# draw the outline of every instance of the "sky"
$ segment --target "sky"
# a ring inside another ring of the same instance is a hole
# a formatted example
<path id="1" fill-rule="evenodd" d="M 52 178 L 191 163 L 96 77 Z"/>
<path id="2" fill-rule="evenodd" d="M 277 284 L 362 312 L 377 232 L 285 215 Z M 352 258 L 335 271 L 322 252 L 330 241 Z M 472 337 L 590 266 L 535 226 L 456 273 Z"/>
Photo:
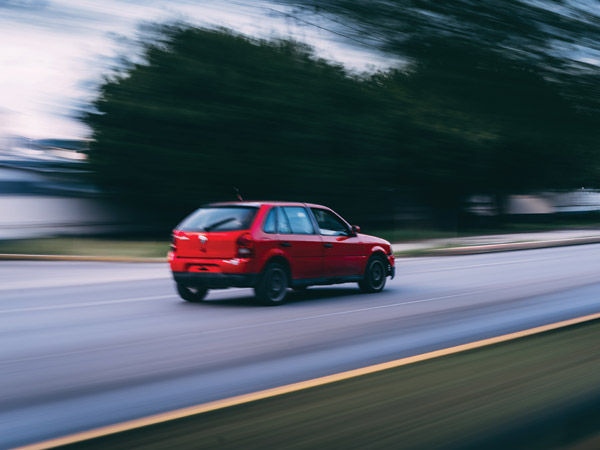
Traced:
<path id="1" fill-rule="evenodd" d="M 112 74 L 122 56 L 135 61 L 139 55 L 139 43 L 143 36 L 139 29 L 142 24 L 181 21 L 200 26 L 224 26 L 244 34 L 260 37 L 291 37 L 314 46 L 319 56 L 337 61 L 356 71 L 370 71 L 386 67 L 394 63 L 372 49 L 360 49 L 348 46 L 339 37 L 316 26 L 308 26 L 291 18 L 285 7 L 264 1 L 200 0 L 0 0 L 0 132 L 0 136 L 24 136 L 32 139 L 49 138 L 89 138 L 90 130 L 75 117 L 92 101 L 103 78 Z"/>
<path id="2" fill-rule="evenodd" d="M 373 71 L 403 64 L 368 46 L 354 45 L 329 30 L 339 29 L 339 23 L 322 14 L 299 16 L 299 12 L 288 9 L 279 2 L 264 0 L 0 0 L 0 136 L 24 136 L 32 139 L 49 138 L 89 138 L 90 130 L 76 117 L 92 102 L 104 77 L 110 76 L 119 65 L 122 58 L 139 62 L 141 40 L 147 38 L 139 28 L 145 24 L 179 21 L 198 26 L 211 27 L 222 26 L 247 35 L 265 38 L 274 37 L 289 37 L 307 43 L 315 48 L 318 56 L 342 63 L 353 71 Z M 555 50 L 576 60 L 600 66 L 600 50 L 597 45 L 584 42 L 572 44 L 556 41 Z M 567 0 L 565 5 L 597 15 L 600 11 L 598 0 Z M 541 0 L 527 0 L 535 4 Z"/>

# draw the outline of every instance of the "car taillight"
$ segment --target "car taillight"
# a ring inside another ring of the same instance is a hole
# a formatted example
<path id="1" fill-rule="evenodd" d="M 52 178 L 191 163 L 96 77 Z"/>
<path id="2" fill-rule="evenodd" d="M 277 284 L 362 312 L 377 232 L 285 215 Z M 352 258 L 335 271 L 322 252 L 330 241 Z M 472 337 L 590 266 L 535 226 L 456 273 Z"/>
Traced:
<path id="1" fill-rule="evenodd" d="M 246 258 L 254 256 L 253 246 L 254 248 L 254 243 L 252 237 L 250 233 L 244 233 L 239 237 L 237 241 L 238 249 L 238 257 L 242 258 Z"/>
<path id="2" fill-rule="evenodd" d="M 176 252 L 177 247 L 176 244 L 176 239 L 174 234 L 172 234 L 172 241 L 170 245 L 170 249 L 172 252 Z"/>

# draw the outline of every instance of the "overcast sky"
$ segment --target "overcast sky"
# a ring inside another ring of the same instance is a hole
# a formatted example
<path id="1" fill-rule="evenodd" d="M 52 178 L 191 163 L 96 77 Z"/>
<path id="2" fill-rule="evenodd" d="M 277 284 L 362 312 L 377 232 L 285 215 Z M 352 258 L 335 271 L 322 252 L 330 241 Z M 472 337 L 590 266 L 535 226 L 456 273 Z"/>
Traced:
<path id="1" fill-rule="evenodd" d="M 286 12 L 285 8 L 265 1 L 218 0 L 0 0 L 0 135 L 18 135 L 34 138 L 73 138 L 86 137 L 90 131 L 74 117 L 92 100 L 102 76 L 110 72 L 116 65 L 120 56 L 135 57 L 135 43 L 140 37 L 139 24 L 178 20 L 205 26 L 224 26 L 249 35 L 265 37 L 274 36 L 283 37 L 290 36 L 315 46 L 320 56 L 340 61 L 356 71 L 383 67 L 390 62 L 366 48 L 362 50 L 346 46 L 334 35 L 316 27 L 306 26 L 277 11 Z"/>

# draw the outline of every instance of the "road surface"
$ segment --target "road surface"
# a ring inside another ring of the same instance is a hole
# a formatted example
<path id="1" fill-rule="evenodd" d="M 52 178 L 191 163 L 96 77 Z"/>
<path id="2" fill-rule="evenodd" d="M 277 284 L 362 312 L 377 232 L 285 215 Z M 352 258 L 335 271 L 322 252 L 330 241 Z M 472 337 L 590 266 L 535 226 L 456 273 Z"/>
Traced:
<path id="1" fill-rule="evenodd" d="M 165 264 L 3 261 L 0 268 L 0 448 L 8 448 L 177 408 L 285 384 L 585 315 L 600 312 L 600 245 L 581 246 L 480 255 L 397 260 L 397 277 L 379 294 L 361 294 L 354 284 L 311 288 L 304 292 L 291 292 L 287 305 L 269 308 L 253 305 L 251 289 L 213 291 L 202 304 L 188 304 L 176 296 L 168 268 Z"/>

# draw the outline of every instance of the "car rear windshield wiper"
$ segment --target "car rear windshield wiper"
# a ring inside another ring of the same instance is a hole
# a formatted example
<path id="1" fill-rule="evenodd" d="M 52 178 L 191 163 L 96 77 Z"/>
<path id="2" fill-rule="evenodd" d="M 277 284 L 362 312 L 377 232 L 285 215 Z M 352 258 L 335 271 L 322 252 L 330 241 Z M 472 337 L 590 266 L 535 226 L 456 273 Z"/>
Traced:
<path id="1" fill-rule="evenodd" d="M 231 218 L 224 219 L 222 220 L 205 227 L 204 226 L 204 231 L 210 231 L 213 229 L 235 220 L 238 220 L 234 217 L 229 217 Z"/>

